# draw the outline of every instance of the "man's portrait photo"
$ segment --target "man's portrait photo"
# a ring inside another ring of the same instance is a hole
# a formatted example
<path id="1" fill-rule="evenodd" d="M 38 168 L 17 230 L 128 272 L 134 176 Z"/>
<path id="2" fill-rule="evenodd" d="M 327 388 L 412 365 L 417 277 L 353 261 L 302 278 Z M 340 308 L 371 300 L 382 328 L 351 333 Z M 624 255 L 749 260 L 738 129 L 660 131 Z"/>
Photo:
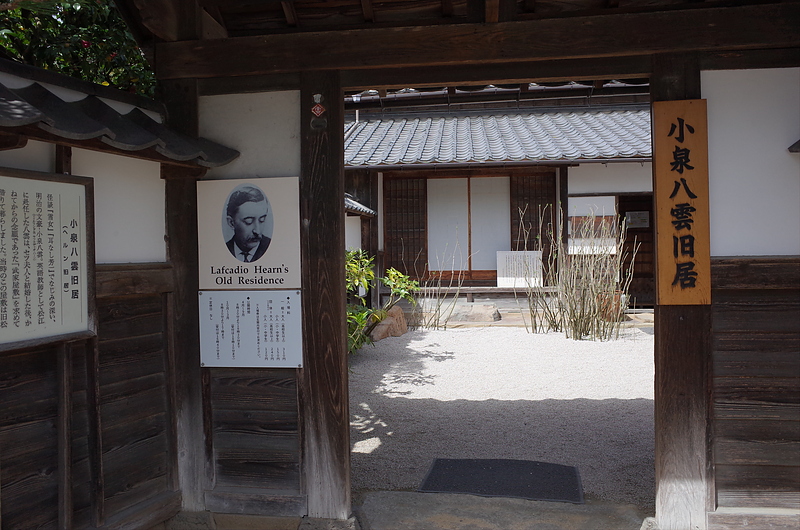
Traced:
<path id="1" fill-rule="evenodd" d="M 223 215 L 223 234 L 226 240 L 226 245 L 231 254 L 238 260 L 244 262 L 254 262 L 262 257 L 270 244 L 273 231 L 273 218 L 271 209 L 268 199 L 261 189 L 251 184 L 243 184 L 236 187 L 228 197 Z"/>

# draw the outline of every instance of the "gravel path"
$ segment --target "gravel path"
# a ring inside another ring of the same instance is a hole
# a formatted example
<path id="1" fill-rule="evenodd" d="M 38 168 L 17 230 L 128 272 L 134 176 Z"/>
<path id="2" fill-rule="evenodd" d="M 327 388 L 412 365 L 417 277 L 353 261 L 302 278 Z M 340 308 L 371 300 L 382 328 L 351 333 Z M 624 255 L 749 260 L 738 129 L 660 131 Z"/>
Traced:
<path id="1" fill-rule="evenodd" d="M 533 460 L 578 466 L 586 495 L 613 502 L 634 504 L 651 513 L 654 505 L 653 418 L 653 336 L 642 329 L 626 329 L 622 339 L 608 342 L 572 341 L 559 334 L 529 334 L 522 328 L 477 327 L 465 329 L 414 331 L 403 336 L 385 339 L 351 356 L 350 397 L 353 490 L 413 490 L 418 487 L 434 458 L 507 458 Z"/>

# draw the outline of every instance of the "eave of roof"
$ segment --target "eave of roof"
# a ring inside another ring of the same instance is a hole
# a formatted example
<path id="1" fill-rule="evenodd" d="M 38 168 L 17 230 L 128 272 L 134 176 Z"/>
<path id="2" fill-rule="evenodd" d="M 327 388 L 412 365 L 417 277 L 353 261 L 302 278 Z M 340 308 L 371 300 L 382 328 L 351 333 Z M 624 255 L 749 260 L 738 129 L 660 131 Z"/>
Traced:
<path id="1" fill-rule="evenodd" d="M 489 111 L 481 113 L 461 113 L 430 115 L 386 115 L 361 121 L 350 121 L 345 124 L 345 164 L 350 167 L 393 168 L 409 166 L 418 167 L 428 166 L 523 165 L 529 164 L 628 161 L 644 161 L 652 159 L 649 109 L 639 108 L 630 110 L 610 109 L 566 110 L 551 112 L 529 111 Z"/>
<path id="2" fill-rule="evenodd" d="M 356 201 L 352 195 L 345 193 L 344 201 L 345 205 L 345 210 L 347 213 L 351 213 L 363 216 L 372 217 L 377 215 L 376 211 Z"/>
<path id="3" fill-rule="evenodd" d="M 160 107 L 157 103 L 112 89 L 76 80 L 50 72 L 0 60 L 0 128 L 9 133 L 26 135 L 34 127 L 32 137 L 48 137 L 35 131 L 39 129 L 52 136 L 54 140 L 63 139 L 74 145 L 86 144 L 87 148 L 95 148 L 99 145 L 109 146 L 105 150 L 152 159 L 162 162 L 205 167 L 217 167 L 227 164 L 239 156 L 239 152 L 204 138 L 193 138 L 176 132 L 161 123 Z"/>

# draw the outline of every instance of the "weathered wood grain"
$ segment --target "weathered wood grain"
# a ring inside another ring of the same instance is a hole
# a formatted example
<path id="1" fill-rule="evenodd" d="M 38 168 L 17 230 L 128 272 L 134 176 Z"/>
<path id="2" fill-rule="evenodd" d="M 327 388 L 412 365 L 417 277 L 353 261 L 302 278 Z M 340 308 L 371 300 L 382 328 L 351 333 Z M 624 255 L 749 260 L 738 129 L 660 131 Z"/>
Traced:
<path id="1" fill-rule="evenodd" d="M 305 493 L 308 497 L 308 515 L 312 517 L 345 519 L 351 514 L 348 388 L 347 383 L 344 270 L 344 206 L 341 198 L 344 192 L 343 161 L 343 96 L 337 73 L 304 72 L 301 76 L 301 168 L 300 191 L 302 286 L 302 326 L 304 345 L 304 366 L 300 373 L 300 403 L 302 434 L 302 461 Z M 316 118 L 311 109 L 316 104 L 315 95 L 327 109 L 324 119 Z"/>
<path id="2" fill-rule="evenodd" d="M 749 257 L 733 258 L 715 258 L 712 263 L 712 278 L 715 289 L 722 290 L 728 289 L 741 290 L 777 290 L 796 289 L 800 288 L 800 258 L 789 256 L 776 256 L 774 257 L 761 257 L 754 259 Z M 782 280 L 776 283 L 777 278 Z"/>
<path id="3" fill-rule="evenodd" d="M 72 347 L 68 342 L 57 346 L 58 395 L 58 418 L 57 422 L 58 446 L 58 526 L 59 530 L 71 530 L 73 525 L 72 464 L 73 459 L 72 450 L 72 419 L 73 414 L 72 393 Z M 68 158 L 71 160 L 71 150 Z"/>
<path id="4" fill-rule="evenodd" d="M 100 333 L 101 337 L 126 338 L 150 334 L 162 331 L 162 305 L 160 295 L 138 297 L 133 301 L 125 299 L 108 299 L 98 307 Z"/>
<path id="5" fill-rule="evenodd" d="M 138 530 L 142 528 L 150 528 L 173 517 L 180 511 L 181 503 L 181 494 L 177 492 L 164 492 L 138 500 L 137 510 L 122 510 L 108 520 L 106 524 L 97 530 Z M 125 502 L 130 503 L 131 497 Z"/>
<path id="6" fill-rule="evenodd" d="M 749 49 L 797 46 L 800 42 L 796 29 L 800 24 L 800 7 L 791 3 L 782 4 L 622 14 L 611 17 L 576 17 L 506 22 L 495 24 L 469 24 L 400 28 L 381 28 L 332 32 L 313 32 L 213 40 L 164 43 L 157 45 L 157 75 L 160 79 L 221 77 L 293 72 L 374 68 L 412 68 L 425 66 L 466 64 L 477 65 L 505 62 L 610 57 L 679 52 Z"/>
<path id="7" fill-rule="evenodd" d="M 278 516 L 294 517 L 308 513 L 306 497 L 291 491 L 251 488 L 219 487 L 205 493 L 205 502 L 209 510 L 224 513 L 257 514 Z"/>
<path id="8" fill-rule="evenodd" d="M 713 365 L 714 369 L 715 462 L 718 505 L 723 508 L 741 508 L 767 510 L 775 508 L 800 510 L 800 258 L 749 257 L 715 260 L 711 268 L 715 283 L 713 315 L 714 337 Z M 780 528 L 787 519 L 751 519 L 745 516 L 709 514 L 710 528 L 740 528 L 747 522 L 767 528 Z"/>
<path id="9" fill-rule="evenodd" d="M 710 513 L 708 518 L 709 530 L 749 530 L 753 529 L 766 530 L 796 530 L 800 525 L 800 514 L 782 513 L 777 510 L 766 510 L 762 513 L 755 513 L 748 511 L 727 510 L 714 513 Z"/>
<path id="10" fill-rule="evenodd" d="M 178 478 L 184 510 L 200 511 L 205 509 L 202 493 L 213 463 L 206 461 L 199 349 L 197 250 L 197 198 L 196 175 L 162 165 L 162 176 L 165 180 L 166 198 L 168 255 L 173 268 L 174 290 L 171 296 L 172 336 L 170 343 L 173 347 L 175 395 L 174 409 L 177 434 Z M 164 92 L 169 96 L 168 106 L 171 116 L 170 124 L 186 134 L 197 135 L 197 87 L 194 81 L 163 83 Z"/>
<path id="11" fill-rule="evenodd" d="M 147 264 L 115 264 L 97 265 L 96 278 L 97 298 L 103 298 L 128 295 L 136 295 L 171 292 L 174 288 L 174 281 L 172 267 L 169 263 L 151 263 Z"/>
<path id="12" fill-rule="evenodd" d="M 710 414 L 711 392 L 710 378 L 711 326 L 711 309 L 709 305 L 687 306 L 655 306 L 655 419 L 656 517 L 660 528 L 666 530 L 705 529 L 706 513 L 714 508 L 714 488 Z M 696 99 L 700 97 L 700 74 L 696 59 L 692 54 L 657 55 L 653 59 L 653 76 L 651 80 L 651 96 L 654 101 Z M 656 268 L 664 266 L 663 260 L 658 260 Z M 659 230 L 657 217 L 655 229 Z"/>

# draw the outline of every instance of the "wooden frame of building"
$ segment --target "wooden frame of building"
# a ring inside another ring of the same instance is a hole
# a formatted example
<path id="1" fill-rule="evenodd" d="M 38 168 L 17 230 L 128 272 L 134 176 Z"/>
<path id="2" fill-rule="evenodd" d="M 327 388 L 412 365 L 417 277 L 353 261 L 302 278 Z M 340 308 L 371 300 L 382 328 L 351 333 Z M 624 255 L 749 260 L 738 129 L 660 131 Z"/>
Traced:
<path id="1" fill-rule="evenodd" d="M 106 329 L 101 315 L 99 341 L 138 340 L 138 316 L 145 316 L 159 337 L 158 374 L 164 405 L 162 466 L 159 494 L 139 496 L 118 483 L 120 495 L 130 494 L 129 528 L 144 528 L 179 511 L 219 511 L 228 513 L 348 518 L 351 508 L 343 263 L 344 236 L 343 91 L 481 83 L 515 83 L 572 79 L 649 78 L 653 102 L 701 98 L 701 71 L 800 67 L 800 2 L 689 2 L 639 9 L 617 2 L 565 2 L 584 7 L 577 12 L 552 12 L 557 2 L 433 2 L 437 16 L 431 19 L 419 12 L 384 19 L 369 0 L 358 3 L 356 18 L 309 15 L 303 2 L 270 3 L 248 28 L 240 15 L 247 2 L 164 0 L 152 4 L 118 1 L 143 44 L 151 44 L 171 127 L 194 138 L 201 129 L 214 131 L 220 117 L 207 111 L 211 102 L 282 90 L 295 104 L 299 146 L 304 368 L 296 370 L 201 368 L 199 362 L 197 283 L 196 182 L 204 173 L 186 165 L 164 163 L 168 265 L 98 267 L 98 311 L 108 311 Z M 798 380 L 800 329 L 800 252 L 778 257 L 747 255 L 712 259 L 712 303 L 656 307 L 656 519 L 661 529 L 792 528 L 800 518 Z M 87 498 L 108 499 L 110 486 L 95 467 L 89 467 L 79 489 L 62 482 L 59 526 L 68 529 L 72 515 L 68 490 Z M 75 380 L 89 403 L 110 392 L 90 369 L 99 363 L 92 345 L 71 354 L 87 381 Z M 87 409 L 88 460 L 104 461 L 97 437 L 97 407 Z M 73 527 L 111 527 L 100 503 L 86 503 L 90 516 L 77 515 Z M 225 433 L 242 432 L 242 445 L 225 445 Z M 0 505 L 5 512 L 11 484 L 2 483 Z M 11 414 L 3 425 L 18 425 L 23 416 Z M 13 473 L 0 455 L 0 473 Z M 54 353 L 34 350 L 21 353 L 41 357 Z M 55 378 L 51 368 L 42 368 L 40 377 Z M 133 313 L 116 327 L 115 316 Z M 271 12 L 281 3 L 279 22 Z M 450 24 L 438 14 L 456 16 Z M 119 443 L 137 444 L 130 436 Z M 154 455 L 141 445 L 141 455 Z"/>

